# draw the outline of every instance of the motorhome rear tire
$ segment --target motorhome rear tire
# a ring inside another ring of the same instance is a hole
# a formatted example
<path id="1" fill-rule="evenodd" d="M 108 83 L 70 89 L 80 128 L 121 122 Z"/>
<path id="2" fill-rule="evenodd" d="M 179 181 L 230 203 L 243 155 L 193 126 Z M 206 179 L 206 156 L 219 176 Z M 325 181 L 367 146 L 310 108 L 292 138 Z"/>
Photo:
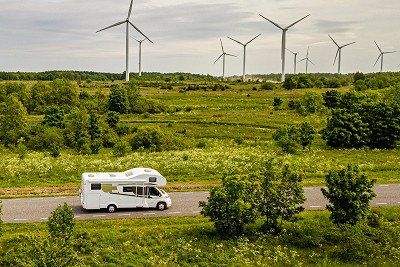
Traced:
<path id="1" fill-rule="evenodd" d="M 114 213 L 116 211 L 117 207 L 114 205 L 109 205 L 107 208 L 108 212 L 110 213 Z"/>
<path id="2" fill-rule="evenodd" d="M 157 209 L 160 211 L 162 211 L 166 209 L 166 203 L 162 202 L 159 202 L 157 205 Z"/>

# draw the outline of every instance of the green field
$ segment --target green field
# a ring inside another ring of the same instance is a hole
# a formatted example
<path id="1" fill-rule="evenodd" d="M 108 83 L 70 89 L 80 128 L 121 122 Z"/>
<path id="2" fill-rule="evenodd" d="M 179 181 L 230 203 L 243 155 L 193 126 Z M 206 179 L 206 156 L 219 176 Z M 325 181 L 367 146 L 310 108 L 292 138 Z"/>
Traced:
<path id="1" fill-rule="evenodd" d="M 327 212 L 306 212 L 301 214 L 299 221 L 285 224 L 283 232 L 277 237 L 255 233 L 249 228 L 246 235 L 237 239 L 223 240 L 216 236 L 212 224 L 202 217 L 135 219 L 92 221 L 78 221 L 75 230 L 80 233 L 87 232 L 91 245 L 85 246 L 86 252 L 79 257 L 82 266 L 308 266 L 312 265 L 323 266 L 397 266 L 400 255 L 398 244 L 400 237 L 400 208 L 381 208 L 375 211 L 381 213 L 381 224 L 373 227 L 362 224 L 351 228 L 339 228 L 333 225 L 329 220 Z M 46 224 L 42 223 L 35 224 L 4 224 L 4 235 L 0 242 L 0 246 L 5 254 L 3 261 L 13 259 L 24 260 L 27 255 L 18 253 L 25 250 L 21 242 L 20 236 L 39 236 L 43 239 L 46 235 Z"/>
<path id="2" fill-rule="evenodd" d="M 63 150 L 61 157 L 55 159 L 42 152 L 29 152 L 24 159 L 19 159 L 18 155 L 5 148 L 0 148 L 0 197 L 30 195 L 74 194 L 79 186 L 82 172 L 101 171 L 122 171 L 139 166 L 155 168 L 168 178 L 169 184 L 167 190 L 203 190 L 219 183 L 221 178 L 227 173 L 250 174 L 260 171 L 267 159 L 273 157 L 291 164 L 294 169 L 304 173 L 304 186 L 323 184 L 327 170 L 342 168 L 349 164 L 357 164 L 369 177 L 377 179 L 378 183 L 393 183 L 400 182 L 400 148 L 392 150 L 337 150 L 329 148 L 319 134 L 311 148 L 292 155 L 283 154 L 272 140 L 272 134 L 279 127 L 286 124 L 299 124 L 305 121 L 310 122 L 318 131 L 326 126 L 327 112 L 304 116 L 286 107 L 290 99 L 298 99 L 310 90 L 321 93 L 326 89 L 284 90 L 280 89 L 271 91 L 260 90 L 260 84 L 246 84 L 234 83 L 225 91 L 197 91 L 181 92 L 182 86 L 174 86 L 174 90 L 163 90 L 152 87 L 141 87 L 141 93 L 148 99 L 158 100 L 169 108 L 181 111 L 149 115 L 121 115 L 122 122 L 139 127 L 153 127 L 177 137 L 186 144 L 184 148 L 174 151 L 152 152 L 133 152 L 123 158 L 115 157 L 110 149 L 102 149 L 98 155 L 77 155 L 73 150 Z M 79 89 L 90 93 L 101 92 L 108 95 L 108 83 L 92 82 L 91 87 Z M 285 101 L 281 110 L 274 110 L 272 104 L 274 97 L 280 97 Z M 31 123 L 40 121 L 42 116 L 30 116 Z M 339 91 L 347 91 L 350 87 L 344 87 Z"/>

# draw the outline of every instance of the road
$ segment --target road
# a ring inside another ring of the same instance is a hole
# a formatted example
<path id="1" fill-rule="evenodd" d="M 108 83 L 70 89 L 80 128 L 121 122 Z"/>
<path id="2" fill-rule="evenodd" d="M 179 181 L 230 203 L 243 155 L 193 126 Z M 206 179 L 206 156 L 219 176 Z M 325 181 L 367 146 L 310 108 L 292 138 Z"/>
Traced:
<path id="1" fill-rule="evenodd" d="M 2 218 L 5 223 L 19 223 L 40 222 L 47 221 L 49 215 L 57 206 L 65 202 L 72 207 L 76 220 L 105 219 L 132 218 L 165 217 L 186 216 L 195 216 L 200 214 L 199 201 L 207 200 L 208 192 L 179 192 L 170 194 L 172 201 L 172 208 L 163 211 L 140 209 L 119 210 L 111 215 L 105 211 L 86 211 L 81 208 L 79 197 L 60 197 L 9 199 L 3 200 L 3 213 Z M 400 206 L 400 184 L 394 184 L 390 185 L 379 185 L 374 188 L 378 196 L 372 202 L 372 206 Z M 320 210 L 324 209 L 327 203 L 318 187 L 313 188 L 304 188 L 307 200 L 304 206 L 307 210 Z"/>

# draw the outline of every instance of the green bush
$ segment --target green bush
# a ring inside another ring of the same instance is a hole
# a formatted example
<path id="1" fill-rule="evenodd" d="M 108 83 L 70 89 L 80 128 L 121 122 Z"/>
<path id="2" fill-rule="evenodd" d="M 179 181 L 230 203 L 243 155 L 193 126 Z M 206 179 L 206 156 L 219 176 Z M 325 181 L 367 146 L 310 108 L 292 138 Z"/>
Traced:
<path id="1" fill-rule="evenodd" d="M 318 112 L 322 112 L 324 110 L 323 105 L 323 98 L 321 94 L 316 92 L 306 92 L 304 96 L 301 98 L 300 102 L 301 104 L 299 109 L 297 109 L 298 113 L 302 115 L 314 114 Z"/>
<path id="2" fill-rule="evenodd" d="M 207 202 L 200 202 L 201 212 L 202 215 L 210 218 L 214 225 L 218 235 L 228 238 L 244 235 L 245 227 L 255 222 L 259 216 L 258 207 L 256 201 L 259 197 L 257 193 L 259 188 L 247 177 L 241 177 L 233 176 L 231 177 L 225 177 L 222 182 L 222 186 L 217 188 L 212 188 Z"/>
<path id="3" fill-rule="evenodd" d="M 28 127 L 28 122 L 27 111 L 23 104 L 14 96 L 10 96 L 5 99 L 6 102 L 0 103 L 0 141 L 3 145 L 8 146 L 13 145 L 17 145 L 19 139 L 24 136 L 26 131 Z"/>
<path id="4" fill-rule="evenodd" d="M 65 202 L 64 205 L 58 207 L 53 211 L 51 213 L 47 223 L 49 234 L 51 238 L 57 238 L 61 239 L 65 241 L 69 241 L 73 236 L 74 229 L 75 223 L 74 214 L 71 208 Z"/>
<path id="5" fill-rule="evenodd" d="M 330 204 L 327 205 L 327 209 L 331 212 L 331 218 L 334 223 L 339 225 L 344 224 L 354 225 L 361 220 L 365 218 L 370 208 L 370 202 L 376 195 L 373 190 L 375 180 L 369 179 L 366 175 L 361 173 L 358 166 L 352 167 L 350 164 L 347 168 L 339 171 L 330 171 L 326 176 L 327 189 L 323 188 L 321 190 L 324 196 L 329 200 Z"/>
<path id="6" fill-rule="evenodd" d="M 123 157 L 127 155 L 131 152 L 131 148 L 130 144 L 126 141 L 120 141 L 116 143 L 113 149 L 113 152 L 114 156 L 119 157 Z"/>
<path id="7" fill-rule="evenodd" d="M 269 160 L 267 163 L 262 180 L 262 190 L 261 199 L 259 203 L 259 209 L 265 220 L 262 229 L 268 233 L 278 233 L 282 228 L 282 223 L 285 221 L 292 221 L 297 214 L 298 214 L 305 209 L 301 205 L 306 201 L 301 183 L 303 177 L 290 170 L 289 164 L 284 166 L 280 172 L 276 170 L 273 160 Z M 260 197 L 254 196 L 258 199 Z"/>
<path id="8" fill-rule="evenodd" d="M 331 109 L 334 109 L 339 107 L 339 104 L 341 100 L 341 93 L 336 90 L 331 90 L 329 91 L 328 91 L 323 94 L 324 106 Z"/>
<path id="9" fill-rule="evenodd" d="M 264 90 L 273 90 L 277 88 L 277 85 L 275 83 L 271 82 L 264 82 L 263 84 L 262 82 L 261 89 Z"/>
<path id="10" fill-rule="evenodd" d="M 277 145 L 281 148 L 284 153 L 288 153 L 293 154 L 297 152 L 299 145 L 298 132 L 296 127 L 292 125 L 290 126 L 286 126 L 278 128 L 273 135 L 273 138 Z"/>
<path id="11" fill-rule="evenodd" d="M 308 147 L 310 147 L 313 142 L 315 138 L 316 131 L 314 127 L 309 123 L 307 122 L 303 122 L 298 129 L 298 141 L 304 150 L 305 149 Z"/>
<path id="12" fill-rule="evenodd" d="M 283 103 L 283 100 L 282 99 L 278 97 L 274 97 L 273 104 L 273 106 L 275 110 L 279 110 L 281 107 Z"/>
<path id="13" fill-rule="evenodd" d="M 120 121 L 119 114 L 120 113 L 113 111 L 111 111 L 107 113 L 106 122 L 108 123 L 109 127 L 114 128 L 115 128 L 119 121 Z"/>
<path id="14" fill-rule="evenodd" d="M 109 96 L 109 100 L 108 109 L 109 111 L 113 111 L 121 114 L 125 114 L 128 113 L 129 109 L 129 104 L 127 92 L 125 88 L 121 86 L 117 85 L 113 85 L 110 89 L 111 92 Z"/>
<path id="15" fill-rule="evenodd" d="M 139 129 L 133 136 L 130 142 L 130 144 L 133 150 L 137 150 L 141 148 L 147 149 L 155 151 L 161 151 L 162 149 L 162 134 L 158 131 L 154 129 L 144 128 L 146 129 Z"/>
<path id="16" fill-rule="evenodd" d="M 46 107 L 44 111 L 44 118 L 42 122 L 42 126 L 43 125 L 51 127 L 55 127 L 60 128 L 60 129 L 65 128 L 64 115 L 64 113 L 62 109 L 58 106 L 48 106 L 50 107 Z"/>

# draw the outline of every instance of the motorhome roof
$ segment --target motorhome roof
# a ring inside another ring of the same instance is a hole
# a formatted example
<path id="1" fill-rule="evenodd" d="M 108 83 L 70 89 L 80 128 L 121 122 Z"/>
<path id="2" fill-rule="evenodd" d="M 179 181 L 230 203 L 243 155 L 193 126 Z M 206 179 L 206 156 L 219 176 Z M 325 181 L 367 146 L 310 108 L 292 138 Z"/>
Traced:
<path id="1" fill-rule="evenodd" d="M 165 179 L 159 172 L 153 169 L 147 168 L 136 168 L 123 172 L 113 172 L 91 173 L 84 173 L 82 176 L 83 181 L 105 181 L 109 182 L 116 181 L 114 182 L 123 181 L 142 182 L 146 182 L 149 177 L 153 177 L 160 178 L 165 181 Z"/>

